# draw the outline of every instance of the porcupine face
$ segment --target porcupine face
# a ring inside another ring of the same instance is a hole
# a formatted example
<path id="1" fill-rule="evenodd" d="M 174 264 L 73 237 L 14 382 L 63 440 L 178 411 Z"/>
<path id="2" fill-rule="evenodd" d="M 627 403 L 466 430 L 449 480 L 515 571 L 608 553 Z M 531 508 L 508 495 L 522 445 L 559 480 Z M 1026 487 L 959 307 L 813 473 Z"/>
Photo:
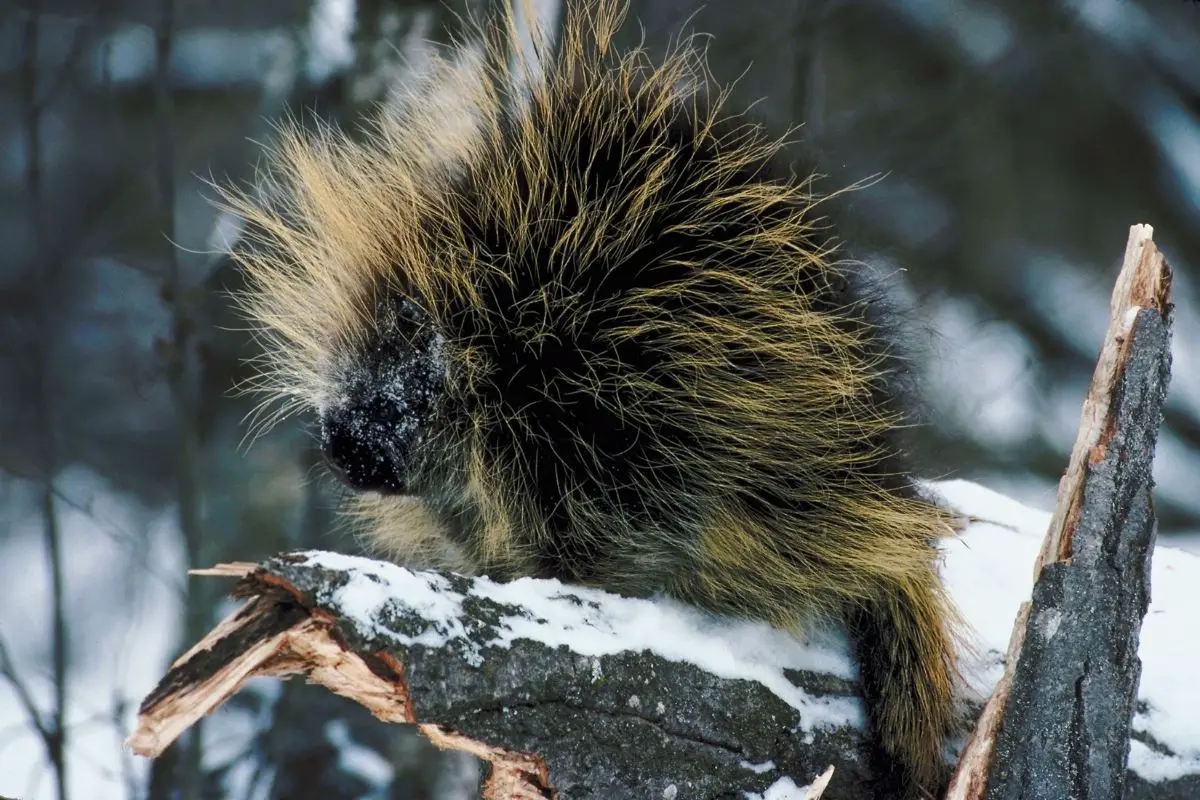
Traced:
<path id="1" fill-rule="evenodd" d="M 423 312 L 407 298 L 387 296 L 377 303 L 374 328 L 333 381 L 340 390 L 320 412 L 320 441 L 323 454 L 340 477 L 354 490 L 396 494 L 406 492 L 408 472 L 413 458 L 422 441 L 443 388 L 445 364 L 442 352 L 443 339 Z"/>

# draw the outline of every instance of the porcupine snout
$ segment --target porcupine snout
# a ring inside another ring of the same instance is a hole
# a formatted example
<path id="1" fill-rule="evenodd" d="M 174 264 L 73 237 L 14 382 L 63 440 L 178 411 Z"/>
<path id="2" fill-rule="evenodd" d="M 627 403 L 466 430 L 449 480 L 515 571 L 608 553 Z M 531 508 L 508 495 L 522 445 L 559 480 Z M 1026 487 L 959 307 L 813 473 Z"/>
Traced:
<path id="1" fill-rule="evenodd" d="M 322 453 L 337 475 L 354 490 L 387 493 L 400 493 L 404 491 L 404 460 L 386 421 L 390 415 L 385 401 L 381 398 L 374 398 L 364 403 L 341 405 L 328 410 L 322 416 L 320 424 L 320 437 Z"/>

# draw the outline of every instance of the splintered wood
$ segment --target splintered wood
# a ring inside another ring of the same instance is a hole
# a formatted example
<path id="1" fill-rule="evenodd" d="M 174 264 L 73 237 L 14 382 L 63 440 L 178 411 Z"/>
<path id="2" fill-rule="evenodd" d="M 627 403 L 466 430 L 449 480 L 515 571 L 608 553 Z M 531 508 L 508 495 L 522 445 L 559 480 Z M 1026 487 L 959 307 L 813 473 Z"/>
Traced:
<path id="1" fill-rule="evenodd" d="M 826 770 L 817 777 L 809 787 L 804 800 L 820 800 L 829 784 L 832 779 L 835 769 L 831 764 Z"/>
<path id="2" fill-rule="evenodd" d="M 483 797 L 499 800 L 555 797 L 544 760 L 535 755 L 515 752 L 481 743 L 440 725 L 417 722 L 402 664 L 386 651 L 368 655 L 352 651 L 337 635 L 332 616 L 320 609 L 304 605 L 299 591 L 277 576 L 245 563 L 221 565 L 192 573 L 241 578 L 236 594 L 251 598 L 176 661 L 139 709 L 137 728 L 125 743 L 137 754 L 156 758 L 194 723 L 227 701 L 251 678 L 305 675 L 307 680 L 362 705 L 383 721 L 414 724 L 437 747 L 467 752 L 483 761 L 490 770 L 483 784 Z"/>
<path id="3" fill-rule="evenodd" d="M 1082 410 L 1080 427 L 1065 475 L 1060 482 L 1057 500 L 1042 551 L 1035 566 L 1035 579 L 1046 564 L 1069 559 L 1088 468 L 1101 462 L 1116 427 L 1113 404 L 1119 380 L 1127 367 L 1137 313 L 1140 309 L 1150 309 L 1165 317 L 1168 312 L 1172 274 L 1152 239 L 1153 228 L 1148 225 L 1131 226 L 1121 269 L 1110 302 L 1110 323 Z"/>
<path id="4" fill-rule="evenodd" d="M 1087 480 L 1105 459 L 1118 431 L 1117 401 L 1122 381 L 1128 378 L 1142 386 L 1154 380 L 1140 375 L 1129 376 L 1132 345 L 1141 310 L 1152 311 L 1169 325 L 1171 272 L 1152 240 L 1153 229 L 1147 225 L 1133 225 L 1130 230 L 1122 266 L 1110 303 L 1110 322 L 1082 409 L 1081 423 L 1067 469 L 1062 479 L 1048 531 L 1033 569 L 1035 583 L 1049 564 L 1071 561 Z M 1014 677 L 1025 643 L 1033 603 L 1027 602 L 1021 606 L 1007 652 L 1005 670 L 962 753 L 947 795 L 947 800 L 980 800 L 989 794 L 989 776 L 997 757 L 996 749 L 1014 684 Z M 1121 500 L 1112 498 L 1110 516 L 1122 513 Z M 1141 624 L 1141 615 L 1135 620 L 1111 620 L 1112 625 Z M 1133 425 L 1158 426 L 1157 420 L 1139 419 Z M 1164 345 L 1156 357 L 1167 361 L 1169 354 Z M 1150 552 L 1143 567 L 1148 576 Z"/>

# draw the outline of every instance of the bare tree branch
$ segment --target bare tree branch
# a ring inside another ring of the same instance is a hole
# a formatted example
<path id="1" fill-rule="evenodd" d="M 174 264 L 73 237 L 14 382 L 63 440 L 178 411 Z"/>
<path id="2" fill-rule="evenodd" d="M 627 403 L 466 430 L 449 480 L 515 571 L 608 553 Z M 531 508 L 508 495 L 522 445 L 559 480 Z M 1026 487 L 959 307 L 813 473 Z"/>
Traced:
<path id="1" fill-rule="evenodd" d="M 16 666 L 9 653 L 7 645 L 2 635 L 0 635 L 0 673 L 11 685 L 32 726 L 50 750 L 53 730 L 45 721 L 23 678 L 17 673 Z"/>

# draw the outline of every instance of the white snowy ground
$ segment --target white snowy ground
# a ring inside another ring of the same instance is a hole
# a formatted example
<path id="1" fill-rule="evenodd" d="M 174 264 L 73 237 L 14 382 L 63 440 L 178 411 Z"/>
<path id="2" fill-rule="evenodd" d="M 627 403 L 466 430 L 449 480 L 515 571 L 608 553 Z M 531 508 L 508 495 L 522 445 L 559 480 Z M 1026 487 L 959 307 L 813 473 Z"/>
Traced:
<path id="1" fill-rule="evenodd" d="M 547 581 L 522 580 L 506 584 L 477 581 L 476 593 L 536 610 L 535 615 L 508 618 L 498 645 L 521 637 L 569 647 L 583 655 L 598 656 L 629 650 L 649 649 L 668 659 L 690 662 L 719 675 L 757 680 L 803 712 L 809 727 L 862 721 L 858 703 L 812 698 L 783 677 L 785 668 L 821 670 L 849 678 L 854 673 L 842 637 L 824 632 L 803 643 L 758 624 L 713 619 L 672 602 L 627 600 Z M 1147 709 L 1135 716 L 1134 729 L 1145 731 L 1178 755 L 1165 758 L 1134 741 L 1129 766 L 1149 781 L 1200 772 L 1200 685 L 1195 678 L 1200 649 L 1192 618 L 1200 603 L 1200 556 L 1169 547 L 1157 547 L 1153 562 L 1151 606 L 1143 625 L 1140 654 L 1144 663 L 1139 694 Z M 977 634 L 978 661 L 967 666 L 979 690 L 986 694 L 998 677 L 1017 608 L 1030 594 L 1033 564 L 1050 516 L 965 480 L 934 484 L 958 510 L 1007 525 L 976 523 L 959 539 L 946 543 L 943 573 L 950 590 Z M 136 665 L 125 659 L 117 674 L 75 672 L 71 688 L 80 730 L 72 746 L 71 784 L 75 797 L 125 798 L 126 781 L 144 774 L 146 763 L 137 758 L 118 759 L 118 740 L 107 726 L 88 726 L 85 716 L 100 711 L 118 691 L 131 701 L 120 721 L 128 731 L 137 700 L 152 687 L 165 663 L 165 653 L 142 650 Z M 434 623 L 419 639 L 429 646 L 463 634 L 460 619 L 462 596 L 395 565 L 321 552 L 313 556 L 329 566 L 358 568 L 363 575 L 346 586 L 337 599 L 366 627 L 375 608 L 396 598 L 419 606 Z M 0 794 L 33 800 L 51 796 L 52 780 L 44 774 L 42 748 L 29 732 L 19 733 L 22 717 L 7 686 L 0 686 Z M 229 714 L 215 716 L 205 738 L 231 756 L 263 722 Z M 325 731 L 346 755 L 347 765 L 379 785 L 387 785 L 388 769 L 341 730 Z M 0 601 L 14 604 L 43 592 L 25 583 L 0 586 Z M 762 800 L 800 800 L 805 788 L 783 780 L 762 796 Z M 138 620 L 140 631 L 168 631 L 174 627 L 170 612 Z M 113 574 L 103 553 L 80 556 L 102 574 Z M 175 605 L 160 589 L 148 607 L 165 611 Z M 265 682 L 250 689 L 272 696 L 277 684 Z M 570 601 L 565 595 L 601 600 L 599 607 Z M 178 563 L 179 554 L 172 553 L 160 563 Z M 368 572 L 383 580 L 383 585 L 365 577 Z M 747 763 L 747 770 L 770 768 Z"/>

